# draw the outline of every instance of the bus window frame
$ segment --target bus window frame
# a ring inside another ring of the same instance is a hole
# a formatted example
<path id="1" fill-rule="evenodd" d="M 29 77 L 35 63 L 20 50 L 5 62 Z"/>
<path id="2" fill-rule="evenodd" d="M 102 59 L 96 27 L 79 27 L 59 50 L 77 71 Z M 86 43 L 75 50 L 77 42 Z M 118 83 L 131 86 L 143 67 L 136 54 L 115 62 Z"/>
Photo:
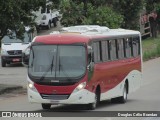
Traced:
<path id="1" fill-rule="evenodd" d="M 113 61 L 122 60 L 133 58 L 138 57 L 140 54 L 141 56 L 141 48 L 142 50 L 140 43 L 141 45 L 140 41 L 141 39 L 140 40 L 140 36 L 139 34 L 135 34 L 133 35 L 124 35 L 113 37 L 109 38 L 111 37 L 104 38 L 92 39 L 90 43 L 88 43 L 92 46 L 93 50 L 93 61 L 95 64 L 98 63 L 96 64 L 100 63 Z M 129 57 L 127 57 L 126 52 L 126 45 L 125 43 L 126 39 L 130 39 L 132 43 L 133 38 L 137 38 L 136 37 L 138 38 L 138 55 L 136 56 L 134 56 L 133 49 L 133 44 L 131 49 L 131 46 L 130 48 L 130 52 L 131 52 Z M 97 61 L 95 60 L 94 53 L 95 55 L 94 50 L 94 46 L 93 44 L 97 42 L 101 42 L 101 50 L 98 51 L 101 51 L 102 59 L 103 60 Z M 111 52 L 110 53 L 109 49 L 111 50 L 112 48 L 110 41 L 113 41 L 111 40 L 115 40 L 116 50 L 116 55 L 117 53 L 116 57 L 117 55 L 116 59 L 112 59 L 111 56 Z M 119 42 L 118 40 L 122 40 L 123 44 L 123 57 L 121 58 L 119 58 L 119 55 L 117 49 L 118 49 L 116 43 L 120 43 Z M 102 42 L 105 41 L 108 46 L 107 45 L 108 51 L 107 50 L 108 54 L 108 58 L 110 59 L 106 60 L 104 59 L 105 57 L 103 55 L 103 47 Z"/>

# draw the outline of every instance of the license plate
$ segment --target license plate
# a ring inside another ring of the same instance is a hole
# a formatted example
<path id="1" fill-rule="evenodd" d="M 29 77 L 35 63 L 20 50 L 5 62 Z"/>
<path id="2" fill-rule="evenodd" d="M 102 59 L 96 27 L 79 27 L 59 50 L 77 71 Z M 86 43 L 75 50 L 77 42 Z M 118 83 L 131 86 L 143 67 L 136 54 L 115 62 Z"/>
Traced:
<path id="1" fill-rule="evenodd" d="M 50 100 L 50 103 L 54 104 L 58 104 L 60 102 L 56 100 Z"/>
<path id="2" fill-rule="evenodd" d="M 21 60 L 19 59 L 13 59 L 13 62 L 19 62 Z"/>

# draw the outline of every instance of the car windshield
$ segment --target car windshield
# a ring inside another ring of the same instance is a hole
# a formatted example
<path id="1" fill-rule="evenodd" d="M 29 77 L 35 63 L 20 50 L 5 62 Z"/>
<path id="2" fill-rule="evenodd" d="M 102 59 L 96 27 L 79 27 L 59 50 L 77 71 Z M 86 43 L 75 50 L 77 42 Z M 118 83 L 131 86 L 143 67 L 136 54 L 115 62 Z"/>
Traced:
<path id="1" fill-rule="evenodd" d="M 82 77 L 84 75 L 86 68 L 86 56 L 85 47 L 81 45 L 39 45 L 35 46 L 32 46 L 30 55 L 29 66 L 29 75 L 33 77 L 40 78 L 40 80 L 43 80 L 47 78 L 57 79 L 61 80 L 66 79 L 74 79 Z"/>
<path id="2" fill-rule="evenodd" d="M 32 33 L 29 33 L 25 32 L 22 37 L 23 38 L 19 39 L 17 38 L 15 33 L 14 33 L 11 35 L 5 35 L 2 40 L 2 43 L 26 43 L 31 42 L 32 38 Z"/>

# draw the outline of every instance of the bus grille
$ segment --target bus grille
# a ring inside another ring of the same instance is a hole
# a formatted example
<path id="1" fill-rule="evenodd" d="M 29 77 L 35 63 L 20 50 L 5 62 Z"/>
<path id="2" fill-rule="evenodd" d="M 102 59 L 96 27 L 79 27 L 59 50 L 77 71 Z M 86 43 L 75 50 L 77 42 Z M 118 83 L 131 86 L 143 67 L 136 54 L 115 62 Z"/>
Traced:
<path id="1" fill-rule="evenodd" d="M 62 95 L 48 94 L 41 94 L 41 97 L 44 99 L 59 100 L 64 100 L 69 98 L 69 95 Z"/>

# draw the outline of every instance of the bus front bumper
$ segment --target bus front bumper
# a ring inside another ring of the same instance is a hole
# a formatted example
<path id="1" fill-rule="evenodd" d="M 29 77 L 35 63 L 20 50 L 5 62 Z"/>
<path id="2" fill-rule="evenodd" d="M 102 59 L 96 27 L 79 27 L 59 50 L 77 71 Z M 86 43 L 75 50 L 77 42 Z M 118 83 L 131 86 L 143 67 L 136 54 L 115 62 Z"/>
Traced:
<path id="1" fill-rule="evenodd" d="M 55 99 L 57 100 L 53 99 L 43 99 L 40 94 L 36 91 L 34 91 L 28 88 L 28 96 L 29 102 L 34 103 L 42 103 L 57 104 L 84 104 L 93 103 L 95 98 L 95 94 L 85 89 L 83 89 L 75 93 L 70 94 L 69 98 L 67 99 L 61 100 Z"/>

